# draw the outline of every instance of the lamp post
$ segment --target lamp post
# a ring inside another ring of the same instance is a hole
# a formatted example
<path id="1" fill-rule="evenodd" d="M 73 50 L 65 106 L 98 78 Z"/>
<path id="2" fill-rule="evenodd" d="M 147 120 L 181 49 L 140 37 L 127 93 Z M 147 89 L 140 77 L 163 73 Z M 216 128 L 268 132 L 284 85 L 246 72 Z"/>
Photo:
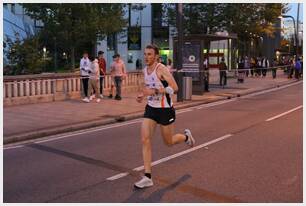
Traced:
<path id="1" fill-rule="evenodd" d="M 179 4 L 176 4 L 177 15 L 176 19 L 177 33 L 178 37 L 177 50 L 177 73 L 178 85 L 179 89 L 177 93 L 177 102 L 179 102 L 183 101 L 183 76 L 182 72 L 178 72 L 182 69 L 182 56 L 183 38 L 183 32 L 182 28 L 183 14 L 183 4 L 181 3 L 177 3 Z"/>
<path id="2" fill-rule="evenodd" d="M 289 15 L 282 15 L 278 17 L 281 18 L 291 18 L 293 22 L 294 28 L 294 36 L 296 45 L 295 46 L 295 53 L 297 57 L 298 53 L 298 44 L 297 37 L 296 26 L 294 17 Z"/>

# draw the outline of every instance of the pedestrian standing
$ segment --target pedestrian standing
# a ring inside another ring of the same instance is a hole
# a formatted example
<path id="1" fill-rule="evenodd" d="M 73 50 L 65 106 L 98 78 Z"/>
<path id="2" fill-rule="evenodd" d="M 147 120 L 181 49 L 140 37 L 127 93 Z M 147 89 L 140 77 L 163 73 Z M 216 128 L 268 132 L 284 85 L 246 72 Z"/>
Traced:
<path id="1" fill-rule="evenodd" d="M 90 71 L 91 62 L 90 61 L 88 57 L 88 52 L 85 51 L 81 60 L 80 61 L 80 72 L 83 89 L 84 95 L 85 96 L 82 100 L 86 102 L 89 102 L 89 98 L 87 97 L 91 94 L 88 94 L 88 86 L 89 76 L 88 71 Z"/>
<path id="2" fill-rule="evenodd" d="M 163 64 L 157 62 L 157 57 L 159 54 L 159 49 L 153 45 L 148 45 L 145 49 L 144 56 L 147 67 L 144 68 L 144 74 L 145 86 L 142 92 L 136 98 L 137 102 L 141 102 L 147 96 L 147 104 L 145 108 L 144 118 L 142 123 L 141 130 L 142 150 L 144 165 L 144 175 L 139 181 L 134 184 L 134 187 L 140 189 L 153 186 L 153 182 L 151 174 L 151 163 L 152 159 L 151 142 L 157 124 L 160 124 L 160 129 L 164 142 L 168 146 L 172 146 L 172 145 L 185 142 L 188 146 L 193 147 L 195 143 L 195 141 L 189 129 L 185 129 L 184 134 L 174 134 L 175 111 L 171 97 L 178 89 L 178 87 L 173 77 L 168 70 Z"/>
<path id="3" fill-rule="evenodd" d="M 301 71 L 302 68 L 301 63 L 299 59 L 300 58 L 296 58 L 295 67 L 294 66 L 295 70 L 295 77 L 298 81 L 300 79 L 300 75 Z"/>
<path id="4" fill-rule="evenodd" d="M 258 75 L 256 75 L 260 77 L 262 74 L 262 63 L 261 65 L 262 62 L 260 57 L 257 57 L 257 71 Z"/>
<path id="5" fill-rule="evenodd" d="M 204 70 L 204 90 L 207 92 L 209 92 L 209 71 L 208 62 L 208 58 L 205 56 L 203 64 Z"/>
<path id="6" fill-rule="evenodd" d="M 295 61 L 292 57 L 290 60 L 290 65 L 288 74 L 288 78 L 291 79 L 293 75 L 294 71 L 295 63 Z"/>
<path id="7" fill-rule="evenodd" d="M 246 77 L 248 77 L 250 70 L 249 72 L 250 68 L 250 62 L 248 56 L 245 56 L 244 61 L 244 66 Z"/>
<path id="8" fill-rule="evenodd" d="M 115 98 L 116 100 L 120 100 L 122 99 L 121 94 L 122 81 L 126 76 L 126 68 L 124 63 L 123 60 L 120 59 L 120 55 L 118 54 L 113 55 L 114 61 L 111 66 L 111 69 L 114 74 L 114 77 L 116 89 L 116 94 Z"/>
<path id="9" fill-rule="evenodd" d="M 250 62 L 250 66 L 251 70 L 250 69 L 251 75 L 253 78 L 254 76 L 254 69 L 256 68 L 256 64 L 255 59 L 256 58 L 252 57 Z"/>
<path id="10" fill-rule="evenodd" d="M 276 75 L 278 63 L 276 58 L 274 58 L 272 68 L 272 76 L 274 80 L 276 77 Z"/>
<path id="11" fill-rule="evenodd" d="M 136 62 L 136 70 L 142 70 L 142 63 L 141 59 L 137 59 Z"/>
<path id="12" fill-rule="evenodd" d="M 261 62 L 262 72 L 262 77 L 266 77 L 266 74 L 268 69 L 270 65 L 269 60 L 265 57 L 263 57 Z"/>
<path id="13" fill-rule="evenodd" d="M 224 87 L 227 83 L 227 75 L 226 73 L 227 69 L 227 65 L 226 65 L 224 57 L 222 57 L 221 62 L 219 65 L 219 69 L 220 81 L 220 87 L 221 85 L 224 89 Z"/>
<path id="14" fill-rule="evenodd" d="M 237 83 L 243 83 L 244 81 L 245 70 L 244 69 L 244 63 L 242 59 L 241 59 L 238 64 L 238 74 Z"/>
<path id="15" fill-rule="evenodd" d="M 95 92 L 96 103 L 100 102 L 99 93 L 98 94 L 99 88 L 99 79 L 100 71 L 98 62 L 98 58 L 92 58 L 91 61 L 92 59 L 91 69 L 89 71 L 89 83 L 88 94 L 90 94 L 90 92 L 94 90 Z M 92 100 L 92 99 L 93 98 L 89 99 Z"/>
<path id="16" fill-rule="evenodd" d="M 104 52 L 103 51 L 99 51 L 98 54 L 98 60 L 99 68 L 100 76 L 99 81 L 100 79 L 99 83 L 101 84 L 99 84 L 100 90 L 100 97 L 103 98 L 103 83 L 106 73 L 106 61 L 103 56 Z"/>

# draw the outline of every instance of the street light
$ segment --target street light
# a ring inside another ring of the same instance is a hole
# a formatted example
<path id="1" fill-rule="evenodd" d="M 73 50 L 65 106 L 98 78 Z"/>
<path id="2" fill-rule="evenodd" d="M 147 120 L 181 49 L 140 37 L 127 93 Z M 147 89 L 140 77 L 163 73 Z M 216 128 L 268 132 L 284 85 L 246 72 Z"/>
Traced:
<path id="1" fill-rule="evenodd" d="M 44 67 L 44 71 L 46 71 L 46 52 L 47 50 L 45 46 L 43 48 L 43 53 Z"/>
<path id="2" fill-rule="evenodd" d="M 293 22 L 294 28 L 294 33 L 296 45 L 296 49 L 295 47 L 296 51 L 295 52 L 297 57 L 298 53 L 298 46 L 297 35 L 295 21 L 294 17 L 289 15 L 280 15 L 279 17 L 280 19 L 285 18 L 291 18 Z"/>

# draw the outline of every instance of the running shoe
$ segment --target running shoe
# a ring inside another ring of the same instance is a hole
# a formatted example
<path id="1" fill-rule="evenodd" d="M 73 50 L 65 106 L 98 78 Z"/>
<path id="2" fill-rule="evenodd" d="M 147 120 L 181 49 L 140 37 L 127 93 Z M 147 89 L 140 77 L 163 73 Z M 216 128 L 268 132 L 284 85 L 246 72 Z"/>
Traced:
<path id="1" fill-rule="evenodd" d="M 153 186 L 153 182 L 152 179 L 149 178 L 145 176 L 143 176 L 142 179 L 134 184 L 134 187 L 138 189 L 142 189 L 144 188 Z"/>
<path id="2" fill-rule="evenodd" d="M 185 129 L 185 131 L 184 132 L 187 137 L 188 135 L 188 141 L 187 139 L 186 143 L 188 146 L 193 147 L 195 143 L 195 141 L 192 135 L 190 130 L 189 129 Z"/>

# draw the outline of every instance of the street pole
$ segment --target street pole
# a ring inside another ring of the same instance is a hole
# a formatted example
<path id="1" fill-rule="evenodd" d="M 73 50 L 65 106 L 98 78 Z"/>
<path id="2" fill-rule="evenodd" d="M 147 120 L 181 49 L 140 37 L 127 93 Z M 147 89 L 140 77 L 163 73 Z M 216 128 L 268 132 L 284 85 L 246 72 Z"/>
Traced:
<path id="1" fill-rule="evenodd" d="M 300 3 L 298 3 L 297 14 L 297 20 L 296 25 L 297 23 L 296 28 L 297 42 L 297 56 L 298 58 L 299 50 L 299 35 L 298 37 L 299 31 L 299 17 Z"/>
<path id="2" fill-rule="evenodd" d="M 183 16 L 183 4 L 181 3 L 177 3 L 176 6 L 177 13 L 176 22 L 178 39 L 177 48 L 177 77 L 178 83 L 177 81 L 178 87 L 177 98 L 177 102 L 182 102 L 183 100 L 183 75 L 180 71 L 182 68 L 182 56 L 183 38 L 183 32 L 182 28 Z"/>

